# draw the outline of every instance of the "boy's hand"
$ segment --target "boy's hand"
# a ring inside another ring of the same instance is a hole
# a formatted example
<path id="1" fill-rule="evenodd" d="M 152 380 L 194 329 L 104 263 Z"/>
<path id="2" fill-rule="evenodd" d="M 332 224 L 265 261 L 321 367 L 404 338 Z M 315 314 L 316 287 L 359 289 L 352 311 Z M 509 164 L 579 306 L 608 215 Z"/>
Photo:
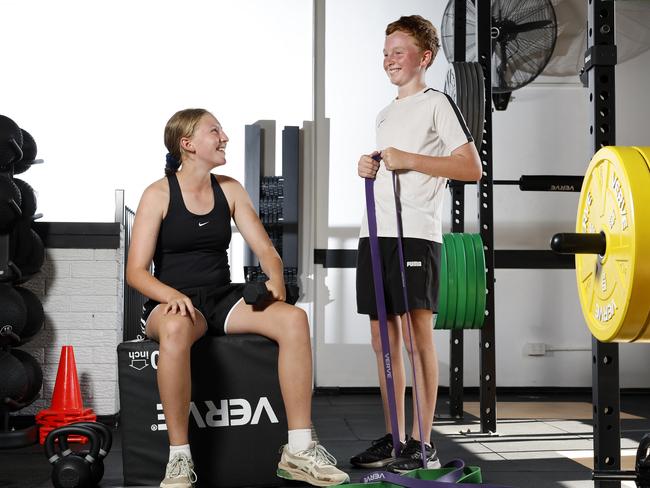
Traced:
<path id="1" fill-rule="evenodd" d="M 396 170 L 408 169 L 408 153 L 397 149 L 393 147 L 388 147 L 381 152 L 381 156 L 385 166 L 387 170 L 393 171 Z"/>
<path id="2" fill-rule="evenodd" d="M 380 153 L 376 151 L 369 155 L 362 155 L 358 163 L 358 175 L 363 178 L 370 178 L 374 179 L 379 168 L 379 162 L 372 158 Z"/>

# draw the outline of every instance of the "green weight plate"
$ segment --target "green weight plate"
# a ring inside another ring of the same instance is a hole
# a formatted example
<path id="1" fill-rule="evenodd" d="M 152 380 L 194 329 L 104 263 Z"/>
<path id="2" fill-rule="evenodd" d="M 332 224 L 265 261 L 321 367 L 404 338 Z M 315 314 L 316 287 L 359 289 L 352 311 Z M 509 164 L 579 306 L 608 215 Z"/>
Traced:
<path id="1" fill-rule="evenodd" d="M 478 269 L 476 284 L 477 282 L 477 303 L 475 315 L 474 328 L 481 329 L 485 319 L 486 295 L 486 284 L 485 261 L 485 257 L 482 240 L 479 234 L 472 234 L 476 255 L 477 271 Z"/>
<path id="2" fill-rule="evenodd" d="M 456 275 L 457 281 L 456 291 L 457 291 L 456 311 L 453 329 L 460 330 L 464 328 L 467 300 L 467 288 L 468 284 L 467 279 L 467 267 L 465 250 L 460 233 L 455 233 L 450 235 L 454 243 L 457 271 Z"/>
<path id="3" fill-rule="evenodd" d="M 447 316 L 445 324 L 445 329 L 454 329 L 457 301 L 457 268 L 455 248 L 455 242 L 451 235 L 453 234 L 447 234 L 445 243 L 447 264 Z"/>
<path id="4" fill-rule="evenodd" d="M 445 238 L 443 235 L 443 241 L 441 249 L 441 260 L 439 280 L 438 310 L 436 322 L 434 328 L 437 329 L 443 329 L 446 327 L 447 307 L 447 263 L 445 247 L 446 247 Z"/>
<path id="5" fill-rule="evenodd" d="M 466 313 L 463 328 L 468 329 L 472 329 L 475 319 L 477 300 L 477 273 L 476 252 L 473 244 L 471 235 L 467 234 L 460 234 L 462 239 L 466 255 L 467 267 L 467 298 Z"/>

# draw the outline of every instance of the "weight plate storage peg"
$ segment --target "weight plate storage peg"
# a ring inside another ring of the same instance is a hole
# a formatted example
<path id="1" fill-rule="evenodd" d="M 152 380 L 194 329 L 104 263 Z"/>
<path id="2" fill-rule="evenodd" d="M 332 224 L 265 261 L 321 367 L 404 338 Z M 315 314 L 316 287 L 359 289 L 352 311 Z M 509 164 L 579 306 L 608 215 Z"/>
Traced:
<path id="1" fill-rule="evenodd" d="M 576 234 L 558 234 L 553 237 L 552 246 L 555 251 L 576 253 L 576 273 L 579 297 L 584 317 L 591 332 L 600 342 L 630 342 L 639 341 L 650 342 L 650 332 L 647 327 L 649 318 L 650 272 L 648 261 L 650 254 L 650 220 L 643 214 L 650 209 L 650 148 L 626 147 L 602 147 L 593 157 L 587 170 L 580 196 L 576 226 Z"/>

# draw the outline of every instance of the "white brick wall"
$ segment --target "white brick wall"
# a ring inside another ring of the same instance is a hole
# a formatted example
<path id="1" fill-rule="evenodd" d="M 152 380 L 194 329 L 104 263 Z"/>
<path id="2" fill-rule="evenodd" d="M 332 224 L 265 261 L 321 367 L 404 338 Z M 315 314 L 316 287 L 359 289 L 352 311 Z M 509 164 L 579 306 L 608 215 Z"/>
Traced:
<path id="1" fill-rule="evenodd" d="M 84 407 L 93 409 L 97 415 L 111 415 L 119 412 L 119 403 L 117 381 L 117 358 L 116 349 L 123 336 L 123 273 L 124 235 L 122 231 L 120 249 L 47 249 L 46 260 L 41 273 L 23 285 L 37 294 L 43 303 L 46 317 L 44 329 L 32 340 L 20 348 L 35 356 L 42 366 L 44 376 L 41 397 L 32 404 L 15 413 L 21 415 L 31 415 L 50 406 L 56 379 L 62 345 L 72 345 Z"/>

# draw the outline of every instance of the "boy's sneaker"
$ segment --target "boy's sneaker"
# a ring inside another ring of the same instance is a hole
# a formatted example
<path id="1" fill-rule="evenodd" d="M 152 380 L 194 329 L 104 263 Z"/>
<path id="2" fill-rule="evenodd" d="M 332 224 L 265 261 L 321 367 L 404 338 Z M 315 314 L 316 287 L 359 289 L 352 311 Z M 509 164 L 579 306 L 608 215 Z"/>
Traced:
<path id="1" fill-rule="evenodd" d="M 160 484 L 160 488 L 193 488 L 197 478 L 192 460 L 184 454 L 180 453 L 174 456 L 167 464 L 165 476 L 164 480 Z"/>
<path id="2" fill-rule="evenodd" d="M 389 433 L 378 439 L 374 440 L 369 448 L 363 452 L 351 458 L 350 463 L 355 466 L 363 468 L 380 468 L 389 464 L 395 460 L 393 449 L 393 441 L 392 434 Z M 401 443 L 402 450 L 405 444 Z"/>
<path id="3" fill-rule="evenodd" d="M 421 445 L 420 441 L 410 438 L 397 459 L 387 466 L 387 470 L 396 473 L 404 473 L 415 469 L 422 468 Z M 439 468 L 441 466 L 435 446 L 425 443 L 426 468 L 429 469 Z"/>
<path id="4" fill-rule="evenodd" d="M 304 481 L 315 486 L 331 486 L 349 482 L 349 476 L 345 473 L 336 467 L 336 459 L 321 445 L 313 441 L 308 449 L 295 453 L 290 452 L 287 445 L 283 446 L 281 452 L 281 459 L 278 465 L 277 476 L 289 480 L 297 480 Z"/>

